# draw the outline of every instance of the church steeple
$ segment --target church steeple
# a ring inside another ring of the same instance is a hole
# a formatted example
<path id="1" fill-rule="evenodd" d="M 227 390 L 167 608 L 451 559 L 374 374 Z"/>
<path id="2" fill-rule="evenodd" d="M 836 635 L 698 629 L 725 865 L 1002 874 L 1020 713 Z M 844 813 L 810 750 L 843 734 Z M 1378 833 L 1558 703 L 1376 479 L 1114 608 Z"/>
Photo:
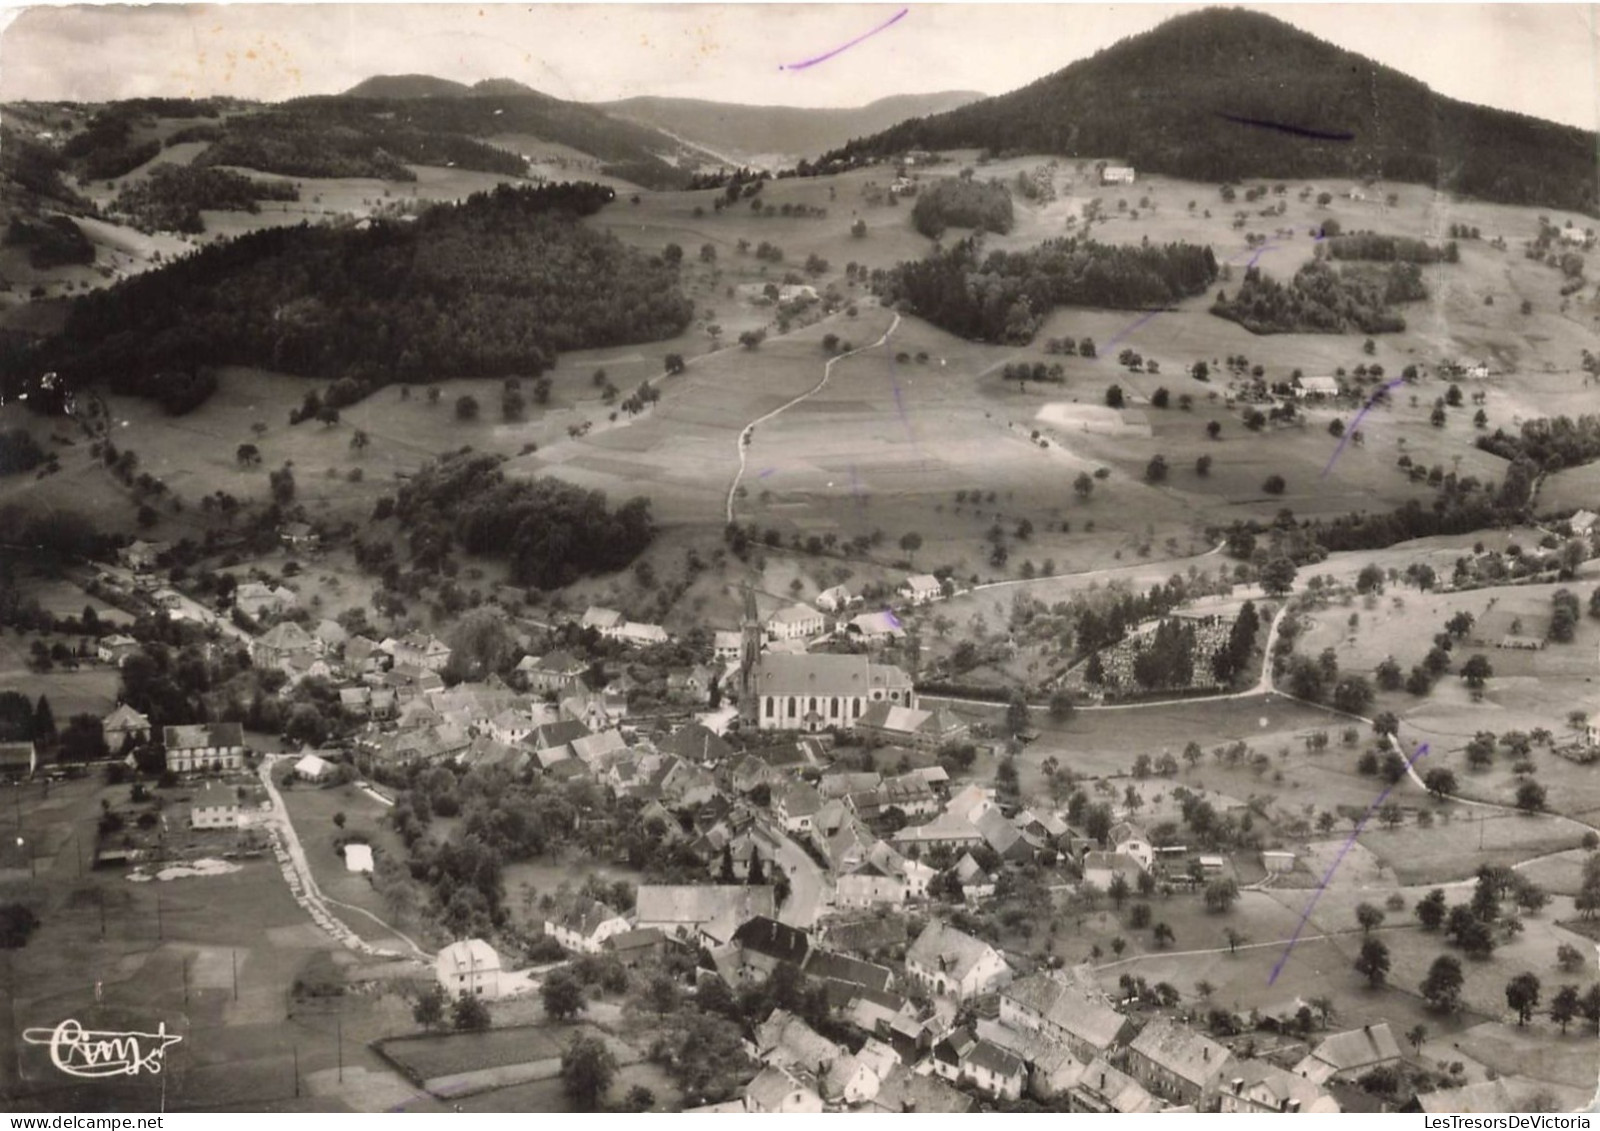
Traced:
<path id="1" fill-rule="evenodd" d="M 764 641 L 764 633 L 757 613 L 754 589 L 747 581 L 743 586 L 743 616 L 739 683 L 741 711 L 750 719 L 758 718 L 754 681 L 754 672 Z"/>

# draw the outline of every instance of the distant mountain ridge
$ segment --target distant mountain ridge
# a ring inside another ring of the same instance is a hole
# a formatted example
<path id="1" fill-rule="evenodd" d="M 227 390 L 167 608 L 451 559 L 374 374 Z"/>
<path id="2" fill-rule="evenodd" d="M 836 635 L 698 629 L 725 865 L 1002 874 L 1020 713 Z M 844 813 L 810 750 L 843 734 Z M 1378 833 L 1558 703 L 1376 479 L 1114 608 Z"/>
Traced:
<path id="1" fill-rule="evenodd" d="M 982 92 L 950 91 L 934 93 L 890 96 L 856 108 L 806 108 L 770 105 L 756 106 L 704 100 L 645 96 L 594 105 L 609 114 L 668 132 L 688 142 L 741 158 L 761 156 L 812 157 L 909 119 L 944 112 L 985 98 Z"/>
<path id="2" fill-rule="evenodd" d="M 1412 77 L 1330 44 L 1271 16 L 1234 9 L 1209 9 L 1175 18 L 1012 92 L 928 117 L 910 120 L 827 153 L 823 166 L 914 149 L 978 148 L 1079 157 L 1119 158 L 1145 171 L 1213 182 L 1252 178 L 1371 177 L 1427 184 L 1488 200 L 1597 212 L 1596 136 L 1592 132 L 1443 97 Z"/>

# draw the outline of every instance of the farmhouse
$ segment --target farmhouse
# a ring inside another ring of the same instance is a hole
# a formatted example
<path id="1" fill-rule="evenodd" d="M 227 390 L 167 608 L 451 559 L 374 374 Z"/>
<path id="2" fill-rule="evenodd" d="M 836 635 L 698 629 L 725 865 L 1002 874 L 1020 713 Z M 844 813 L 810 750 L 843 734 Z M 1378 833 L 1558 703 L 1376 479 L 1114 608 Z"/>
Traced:
<path id="1" fill-rule="evenodd" d="M 715 658 L 723 660 L 735 660 L 739 658 L 743 647 L 743 637 L 740 632 L 728 630 L 716 630 L 714 634 L 713 651 Z"/>
<path id="2" fill-rule="evenodd" d="M 0 742 L 0 777 L 11 778 L 30 777 L 37 770 L 37 752 L 33 741 L 23 742 Z"/>
<path id="3" fill-rule="evenodd" d="M 1299 398 L 1323 399 L 1336 397 L 1342 392 L 1337 378 L 1330 376 L 1302 376 L 1294 380 L 1294 395 Z"/>
<path id="4" fill-rule="evenodd" d="M 242 728 L 239 723 L 218 723 L 206 725 L 172 726 L 163 728 L 163 743 L 166 754 L 166 768 L 176 773 L 200 772 L 207 770 L 237 770 L 241 768 L 245 749 Z"/>
<path id="5" fill-rule="evenodd" d="M 847 636 L 855 637 L 870 643 L 875 643 L 901 638 L 906 634 L 899 620 L 891 610 L 881 610 L 875 612 L 858 614 L 845 623 L 844 629 Z"/>
<path id="6" fill-rule="evenodd" d="M 194 797 L 191 810 L 191 826 L 196 829 L 229 829 L 238 827 L 240 820 L 240 807 L 237 789 L 214 782 L 206 782 Z"/>
<path id="7" fill-rule="evenodd" d="M 898 666 L 872 663 L 867 657 L 856 655 L 775 655 L 761 656 L 753 668 L 748 701 L 741 706 L 762 730 L 783 729 L 816 731 L 831 727 L 848 727 L 863 714 L 870 703 L 884 701 L 913 707 L 915 703 L 911 679 Z"/>
<path id="8" fill-rule="evenodd" d="M 728 942 L 741 924 L 758 916 L 775 916 L 774 888 L 768 885 L 640 885 L 636 899 L 635 926 L 640 929 L 656 927 L 668 936 L 693 941 L 704 940 L 714 945 Z"/>
<path id="9" fill-rule="evenodd" d="M 1067 1048 L 1081 1061 L 1089 1062 L 1127 1040 L 1133 1030 L 1129 1019 L 1114 1009 L 1094 980 L 1092 972 L 1080 969 L 1070 973 L 1052 972 L 1033 974 L 1006 987 L 1000 994 L 1000 1022 L 1010 1028 L 1034 1032 Z"/>
<path id="10" fill-rule="evenodd" d="M 615 632 L 607 635 L 624 642 L 640 646 L 668 643 L 670 638 L 663 627 L 649 623 L 626 621 Z"/>
<path id="11" fill-rule="evenodd" d="M 792 780 L 775 787 L 772 792 L 772 809 L 787 832 L 809 833 L 813 826 L 813 821 L 822 806 L 822 799 L 815 788 L 803 781 Z"/>
<path id="12" fill-rule="evenodd" d="M 753 1113 L 820 1113 L 824 1107 L 813 1075 L 770 1064 L 747 1085 L 745 1096 L 746 1111 Z"/>
<path id="13" fill-rule="evenodd" d="M 1238 1062 L 1234 1076 L 1220 1092 L 1220 1112 L 1226 1114 L 1247 1113 L 1338 1113 L 1341 1109 L 1337 1101 L 1314 1082 L 1261 1060 L 1247 1059 Z"/>
<path id="14" fill-rule="evenodd" d="M 258 668 L 275 668 L 287 662 L 310 659 L 317 651 L 315 641 L 300 625 L 293 621 L 283 621 L 272 627 L 267 633 L 253 641 L 251 645 L 252 660 Z"/>
<path id="15" fill-rule="evenodd" d="M 124 566 L 136 572 L 142 572 L 156 566 L 159 558 L 171 548 L 166 543 L 135 540 L 117 552 L 119 559 Z"/>
<path id="16" fill-rule="evenodd" d="M 1400 1049 L 1387 1022 L 1329 1035 L 1295 1066 L 1295 1073 L 1319 1085 L 1330 1081 L 1351 1079 L 1375 1068 L 1396 1063 L 1401 1059 Z"/>
<path id="17" fill-rule="evenodd" d="M 332 765 L 317 754 L 308 752 L 301 757 L 294 765 L 293 770 L 295 774 L 309 781 L 318 781 L 331 771 Z"/>
<path id="18" fill-rule="evenodd" d="M 125 704 L 120 704 L 101 720 L 102 733 L 107 747 L 111 752 L 120 752 L 127 744 L 148 742 L 151 734 L 151 724 L 147 717 Z"/>
<path id="19" fill-rule="evenodd" d="M 1118 184 L 1134 184 L 1136 179 L 1136 171 L 1133 167 L 1125 166 L 1114 166 L 1108 165 L 1101 170 L 1101 184 L 1105 185 Z"/>
<path id="20" fill-rule="evenodd" d="M 1103 1114 L 1134 1114 L 1161 1111 L 1165 1105 L 1154 1097 L 1134 1078 L 1112 1066 L 1105 1057 L 1099 1057 L 1092 1061 L 1080 1075 L 1079 1082 L 1068 1089 L 1069 1108 L 1075 1112 Z"/>
<path id="21" fill-rule="evenodd" d="M 280 540 L 286 548 L 296 551 L 307 551 L 316 549 L 320 540 L 318 534 L 307 522 L 292 522 L 284 525 L 280 530 Z"/>
<path id="22" fill-rule="evenodd" d="M 966 999 L 990 992 L 1010 977 L 1010 971 L 1004 959 L 992 946 L 938 921 L 932 921 L 907 951 L 905 961 L 907 975 L 929 992 Z"/>
<path id="23" fill-rule="evenodd" d="M 938 578 L 928 574 L 908 576 L 896 590 L 897 595 L 915 605 L 928 604 L 941 598 L 944 594 L 942 585 Z"/>
<path id="24" fill-rule="evenodd" d="M 412 666 L 436 673 L 442 671 L 448 663 L 451 655 L 450 647 L 430 634 L 411 633 L 397 640 L 385 642 L 396 666 Z"/>
<path id="25" fill-rule="evenodd" d="M 861 598 L 850 593 L 849 589 L 841 585 L 826 589 L 819 593 L 815 600 L 815 604 L 819 608 L 829 612 L 838 612 L 859 603 Z"/>
<path id="26" fill-rule="evenodd" d="M 281 615 L 298 607 L 298 598 L 292 591 L 282 586 L 271 587 L 259 582 L 247 582 L 237 586 L 234 595 L 235 607 L 253 619 L 259 619 L 265 615 Z"/>
<path id="27" fill-rule="evenodd" d="M 606 940 L 629 931 L 631 926 L 625 917 L 605 904 L 595 900 L 583 900 L 567 914 L 557 920 L 545 919 L 544 932 L 566 950 L 582 954 L 599 954 Z"/>
<path id="28" fill-rule="evenodd" d="M 808 606 L 797 604 L 780 610 L 767 619 L 765 629 L 774 640 L 804 639 L 819 635 L 826 629 L 826 619 L 822 613 Z"/>
<path id="29" fill-rule="evenodd" d="M 140 651 L 139 642 L 133 638 L 122 634 L 117 634 L 101 638 L 97 643 L 96 655 L 100 662 L 120 666 L 130 656 Z"/>
<path id="30" fill-rule="evenodd" d="M 439 952 L 436 961 L 436 981 L 450 997 L 473 995 L 493 1000 L 500 996 L 501 960 L 492 947 L 482 939 L 475 938 L 452 943 Z"/>
<path id="31" fill-rule="evenodd" d="M 855 732 L 862 737 L 930 752 L 938 749 L 946 743 L 965 739 L 970 732 L 970 726 L 943 707 L 930 711 L 883 702 L 873 704 L 853 725 Z"/>
<path id="32" fill-rule="evenodd" d="M 1193 1029 L 1165 1018 L 1150 1022 L 1128 1048 L 1126 1070 L 1151 1093 L 1175 1103 L 1202 1106 L 1216 1094 L 1235 1067 L 1228 1049 Z"/>
<path id="33" fill-rule="evenodd" d="M 595 629 L 602 637 L 615 638 L 626 622 L 626 618 L 619 611 L 603 607 L 591 606 L 585 612 L 580 622 L 580 627 L 584 629 Z"/>
<path id="34" fill-rule="evenodd" d="M 602 944 L 602 952 L 616 955 L 625 967 L 633 968 L 658 956 L 665 950 L 667 940 L 660 930 L 652 928 L 642 929 L 632 929 L 607 937 Z"/>

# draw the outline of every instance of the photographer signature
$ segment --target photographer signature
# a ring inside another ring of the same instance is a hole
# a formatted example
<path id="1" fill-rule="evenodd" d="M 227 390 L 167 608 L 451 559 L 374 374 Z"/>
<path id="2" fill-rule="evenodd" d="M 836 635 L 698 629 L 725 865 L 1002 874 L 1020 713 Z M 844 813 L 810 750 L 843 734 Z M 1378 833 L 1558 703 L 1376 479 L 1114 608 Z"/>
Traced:
<path id="1" fill-rule="evenodd" d="M 52 1062 L 62 1073 L 81 1078 L 96 1078 L 145 1073 L 158 1074 L 163 1070 L 166 1049 L 182 1040 L 181 1036 L 167 1033 L 164 1022 L 159 1023 L 156 1032 L 86 1030 L 76 1019 L 66 1019 L 53 1028 L 30 1028 L 22 1031 L 23 1040 L 31 1044 L 48 1046 Z"/>

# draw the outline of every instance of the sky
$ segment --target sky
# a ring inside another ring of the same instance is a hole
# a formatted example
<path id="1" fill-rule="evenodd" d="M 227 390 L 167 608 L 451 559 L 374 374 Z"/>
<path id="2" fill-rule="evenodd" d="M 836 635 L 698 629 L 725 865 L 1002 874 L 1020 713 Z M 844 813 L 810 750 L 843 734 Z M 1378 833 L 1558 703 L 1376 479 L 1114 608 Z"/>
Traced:
<path id="1" fill-rule="evenodd" d="M 648 94 L 761 104 L 850 107 L 892 94 L 955 90 L 1002 94 L 1195 6 L 1167 4 L 678 4 L 479 5 L 285 4 L 18 7 L 15 0 L 0 1 L 0 100 L 98 100 L 151 95 L 226 95 L 265 101 L 341 91 L 374 74 L 425 73 L 465 82 L 508 76 L 558 98 L 604 101 Z M 1327 40 L 1406 72 L 1453 97 L 1600 131 L 1600 6 L 1592 4 L 1252 5 Z M 902 12 L 906 14 L 887 28 L 812 66 L 794 66 L 835 50 Z"/>

